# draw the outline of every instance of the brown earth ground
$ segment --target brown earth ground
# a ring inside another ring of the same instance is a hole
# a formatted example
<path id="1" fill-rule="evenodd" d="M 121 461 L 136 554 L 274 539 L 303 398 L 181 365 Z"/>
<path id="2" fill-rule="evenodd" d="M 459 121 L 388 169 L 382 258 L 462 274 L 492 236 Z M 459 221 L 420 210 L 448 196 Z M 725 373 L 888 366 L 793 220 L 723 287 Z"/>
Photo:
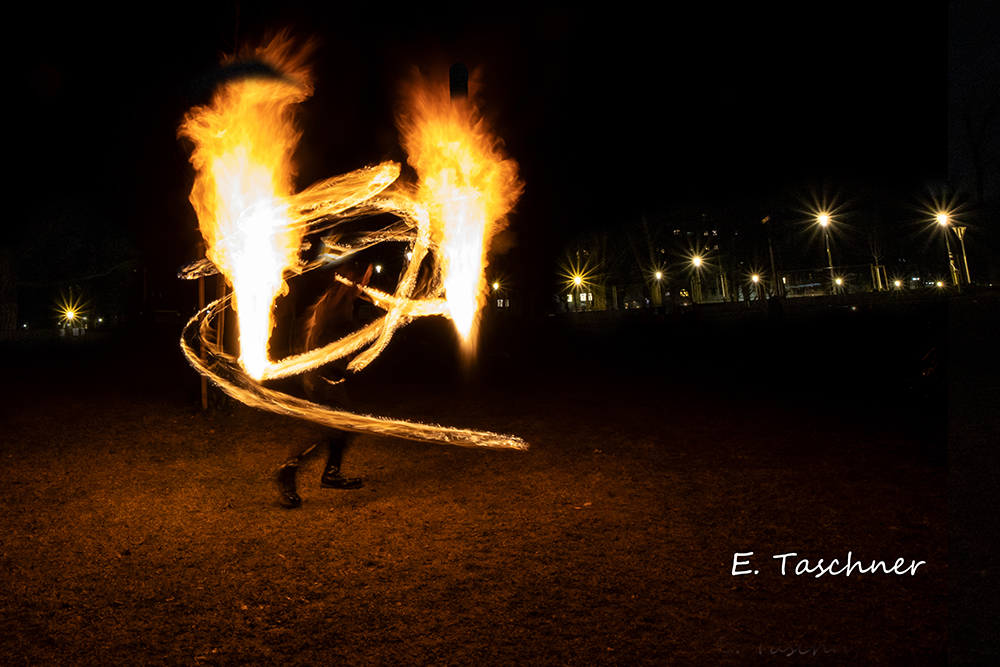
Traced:
<path id="1" fill-rule="evenodd" d="M 948 518 L 944 407 L 939 387 L 918 384 L 921 360 L 946 332 L 943 308 L 928 306 L 898 315 L 812 314 L 764 328 L 691 319 L 638 321 L 559 318 L 494 322 L 486 329 L 477 369 L 462 374 L 447 330 L 432 322 L 411 324 L 372 367 L 354 380 L 354 401 L 368 413 L 517 434 L 532 444 L 529 451 L 478 450 L 360 435 L 346 456 L 346 473 L 364 476 L 364 489 L 343 492 L 319 488 L 321 455 L 308 460 L 301 473 L 302 508 L 281 507 L 272 478 L 290 440 L 315 437 L 311 425 L 226 402 L 201 412 L 197 378 L 176 349 L 179 327 L 165 325 L 80 341 L 22 342 L 4 347 L 0 545 L 0 663 L 9 665 L 388 665 L 944 664 L 947 654 Z M 799 558 L 845 561 L 850 551 L 856 561 L 926 561 L 912 574 L 800 575 L 792 571 Z M 756 575 L 732 575 L 736 552 L 748 552 Z M 773 555 L 796 552 L 784 577 Z M 851 341 L 834 353 L 827 345 L 843 334 Z"/>

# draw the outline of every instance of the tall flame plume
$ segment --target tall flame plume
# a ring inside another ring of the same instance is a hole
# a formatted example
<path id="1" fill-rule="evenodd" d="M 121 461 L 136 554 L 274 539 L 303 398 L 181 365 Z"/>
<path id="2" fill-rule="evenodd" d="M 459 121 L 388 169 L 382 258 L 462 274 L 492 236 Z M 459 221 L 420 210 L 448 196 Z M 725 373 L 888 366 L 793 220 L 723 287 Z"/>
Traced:
<path id="1" fill-rule="evenodd" d="M 291 158 L 300 137 L 293 122 L 295 106 L 313 93 L 308 72 L 303 63 L 305 50 L 294 54 L 290 40 L 282 36 L 251 54 L 256 60 L 273 68 L 274 75 L 260 75 L 229 82 L 216 92 L 210 105 L 191 109 L 178 132 L 196 144 L 190 160 L 197 172 L 190 200 L 197 214 L 209 257 L 233 286 L 240 338 L 240 362 L 251 376 L 259 380 L 269 363 L 268 342 L 274 323 L 272 313 L 275 297 L 286 293 L 285 272 L 297 265 L 302 235 L 301 227 L 292 224 L 288 201 L 293 192 L 294 171 Z"/>
<path id="2" fill-rule="evenodd" d="M 487 253 L 492 237 L 506 226 L 507 216 L 523 190 L 518 174 L 517 163 L 505 155 L 502 142 L 494 133 L 474 102 L 476 75 L 470 83 L 470 95 L 452 99 L 446 79 L 438 82 L 416 73 L 405 91 L 405 111 L 397 118 L 409 164 L 416 170 L 419 180 L 415 200 L 428 211 L 432 225 L 432 240 L 440 246 L 443 282 L 449 313 L 466 344 L 473 341 L 479 313 L 487 293 L 485 272 Z"/>

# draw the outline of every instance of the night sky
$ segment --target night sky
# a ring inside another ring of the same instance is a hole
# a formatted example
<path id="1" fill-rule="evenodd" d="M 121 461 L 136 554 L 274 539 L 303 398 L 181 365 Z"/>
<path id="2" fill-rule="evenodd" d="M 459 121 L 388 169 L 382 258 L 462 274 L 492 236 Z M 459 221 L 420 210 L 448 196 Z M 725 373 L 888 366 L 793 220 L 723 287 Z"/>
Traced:
<path id="1" fill-rule="evenodd" d="M 195 254 L 195 218 L 186 201 L 192 175 L 184 145 L 176 139 L 176 128 L 187 107 L 204 99 L 205 83 L 223 52 L 259 41 L 266 30 L 287 27 L 296 35 L 320 39 L 315 55 L 316 94 L 300 108 L 304 136 L 299 155 L 301 185 L 388 158 L 404 161 L 393 120 L 399 83 L 413 67 L 445 67 L 456 60 L 483 69 L 485 108 L 521 168 L 527 189 L 511 221 L 520 246 L 542 258 L 578 229 L 613 228 L 643 213 L 704 201 L 725 202 L 778 193 L 813 181 L 848 180 L 910 190 L 945 178 L 948 164 L 948 32 L 945 6 L 910 17 L 843 3 L 825 3 L 788 16 L 779 9 L 618 11 L 538 10 L 530 13 L 472 2 L 461 12 L 354 10 L 342 14 L 330 4 L 282 3 L 180 3 L 128 10 L 40 10 L 21 28 L 27 45 L 15 58 L 17 94 L 25 114 L 14 136 L 30 220 L 54 200 L 86 210 L 133 236 L 151 274 L 166 279 Z"/>

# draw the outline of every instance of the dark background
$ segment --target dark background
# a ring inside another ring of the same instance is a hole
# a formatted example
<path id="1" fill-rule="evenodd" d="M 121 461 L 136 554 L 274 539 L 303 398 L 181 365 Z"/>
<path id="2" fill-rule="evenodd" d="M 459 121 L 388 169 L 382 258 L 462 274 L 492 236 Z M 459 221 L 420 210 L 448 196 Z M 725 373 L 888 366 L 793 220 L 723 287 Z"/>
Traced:
<path id="1" fill-rule="evenodd" d="M 206 101 L 207 81 L 223 54 L 260 42 L 266 32 L 288 27 L 295 36 L 316 39 L 314 97 L 301 106 L 300 186 L 386 158 L 405 162 L 394 123 L 399 84 L 413 68 L 444 68 L 457 60 L 482 70 L 484 104 L 528 185 L 511 221 L 515 242 L 513 267 L 529 285 L 546 284 L 564 247 L 581 231 L 619 228 L 644 216 L 685 207 L 736 205 L 777 197 L 805 206 L 811 193 L 827 192 L 849 200 L 859 189 L 890 193 L 913 204 L 971 172 L 960 104 L 997 74 L 986 53 L 989 26 L 972 11 L 937 6 L 915 13 L 873 11 L 858 3 L 823 3 L 791 14 L 775 8 L 582 11 L 541 8 L 532 12 L 472 3 L 453 11 L 417 9 L 338 9 L 319 3 L 240 3 L 154 4 L 132 10 L 40 8 L 18 28 L 24 45 L 13 59 L 15 96 L 20 118 L 12 137 L 21 178 L 22 220 L 35 227 L 52 207 L 94 220 L 101 233 L 140 251 L 148 290 L 159 292 L 178 309 L 189 287 L 173 280 L 177 266 L 197 256 L 196 222 L 186 199 L 193 175 L 175 130 L 189 105 Z M 58 273 L 53 254 L 75 255 L 73 234 L 53 229 L 51 244 L 21 272 Z"/>

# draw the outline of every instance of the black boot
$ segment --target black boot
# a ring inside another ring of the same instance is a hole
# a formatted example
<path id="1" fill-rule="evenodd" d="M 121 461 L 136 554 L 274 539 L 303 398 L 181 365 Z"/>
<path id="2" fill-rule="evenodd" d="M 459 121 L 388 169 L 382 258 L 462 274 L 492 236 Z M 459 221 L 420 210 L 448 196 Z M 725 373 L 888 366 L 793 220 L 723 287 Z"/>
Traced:
<path id="1" fill-rule="evenodd" d="M 321 486 L 325 488 L 332 488 L 344 490 L 357 489 L 363 487 L 363 482 L 361 478 L 348 478 L 343 476 L 340 471 L 339 467 L 332 465 L 328 465 L 325 470 L 321 478 Z"/>
<path id="2" fill-rule="evenodd" d="M 332 436 L 329 441 L 329 458 L 321 479 L 321 486 L 325 488 L 332 488 L 344 490 L 361 488 L 363 483 L 361 478 L 348 478 L 343 476 L 340 470 L 344 451 L 347 446 L 347 436 Z"/>
<path id="3" fill-rule="evenodd" d="M 296 482 L 296 476 L 298 468 L 298 458 L 294 458 L 287 461 L 279 468 L 277 476 L 278 486 L 285 504 L 292 508 L 296 508 L 300 506 L 302 502 L 300 497 L 297 493 Z"/>

